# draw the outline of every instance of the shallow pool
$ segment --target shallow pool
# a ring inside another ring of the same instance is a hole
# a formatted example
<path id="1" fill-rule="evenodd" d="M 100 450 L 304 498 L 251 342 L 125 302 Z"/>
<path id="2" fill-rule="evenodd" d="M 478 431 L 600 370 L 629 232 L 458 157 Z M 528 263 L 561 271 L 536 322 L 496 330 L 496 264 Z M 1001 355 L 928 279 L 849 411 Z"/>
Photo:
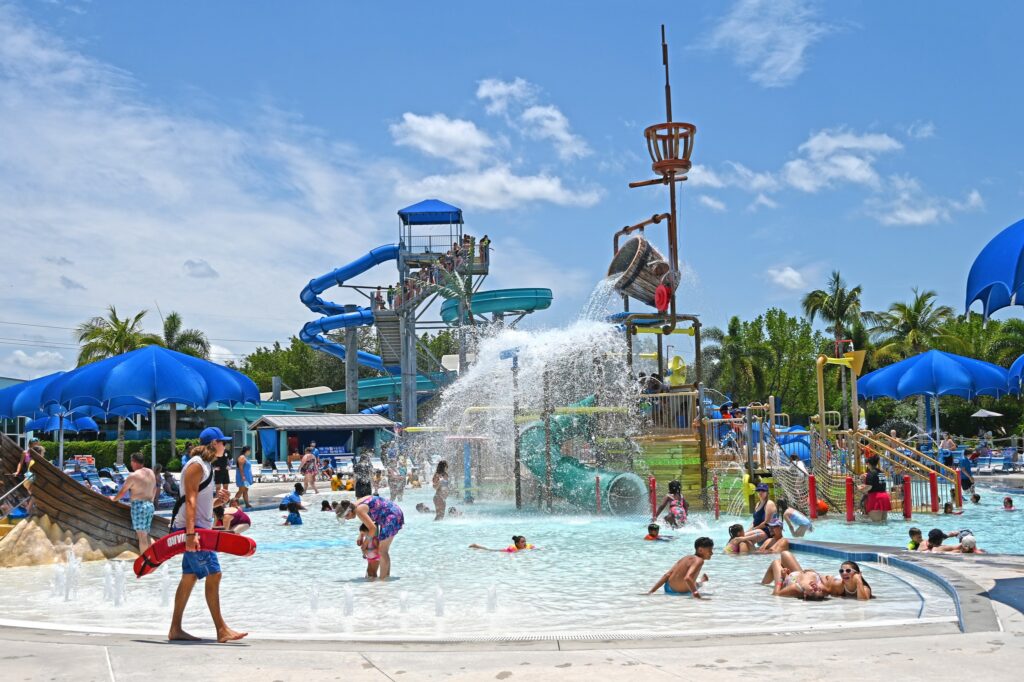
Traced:
<path id="1" fill-rule="evenodd" d="M 354 543 L 357 523 L 340 524 L 332 513 L 308 511 L 301 527 L 284 527 L 280 511 L 255 512 L 251 535 L 259 544 L 255 557 L 223 557 L 222 607 L 231 626 L 265 637 L 335 637 L 366 636 L 374 638 L 536 636 L 576 633 L 649 635 L 717 631 L 757 631 L 831 627 L 954 617 L 952 602 L 934 583 L 888 568 L 864 567 L 878 598 L 868 603 L 840 599 L 821 604 L 776 598 L 759 582 L 771 558 L 764 556 L 731 557 L 718 553 L 704 566 L 711 579 L 704 600 L 645 593 L 678 558 L 693 551 L 693 539 L 709 534 L 720 548 L 725 543 L 727 520 L 710 523 L 700 515 L 672 542 L 643 542 L 647 520 L 515 514 L 511 504 L 483 503 L 466 507 L 466 517 L 439 523 L 414 511 L 416 501 L 430 502 L 428 490 L 409 493 L 403 503 L 407 521 L 392 547 L 394 579 L 385 583 L 364 582 L 365 563 Z M 109 628 L 140 633 L 165 634 L 170 614 L 170 602 L 180 571 L 177 558 L 168 568 L 138 581 L 129 574 L 123 605 L 104 599 L 104 563 L 85 564 L 80 569 L 78 593 L 68 602 L 50 588 L 59 566 L 4 570 L 0 576 L 0 618 L 58 623 L 97 631 Z M 507 546 L 513 534 L 523 534 L 541 550 L 514 555 L 469 550 L 473 542 L 496 548 Z M 186 628 L 209 634 L 211 627 L 200 590 L 195 591 L 186 616 Z M 835 572 L 838 561 L 809 556 L 801 557 L 808 567 Z M 338 499 L 338 494 L 307 497 L 306 504 L 318 508 L 320 499 Z M 815 536 L 834 537 L 828 523 Z"/>
<path id="2" fill-rule="evenodd" d="M 847 524 L 844 517 L 824 517 L 815 524 L 815 532 L 806 535 L 804 539 L 905 547 L 909 539 L 908 530 L 912 527 L 920 528 L 926 538 L 930 529 L 939 528 L 946 532 L 970 529 L 975 534 L 979 547 L 987 552 L 1024 554 L 1024 512 L 1003 512 L 1001 500 L 1008 495 L 1014 499 L 1016 505 L 1024 505 L 1024 494 L 1000 492 L 979 484 L 977 491 L 981 497 L 980 505 L 965 501 L 962 515 L 917 514 L 909 522 L 898 513 L 890 514 L 887 522 L 883 524 L 874 524 L 866 522 Z"/>

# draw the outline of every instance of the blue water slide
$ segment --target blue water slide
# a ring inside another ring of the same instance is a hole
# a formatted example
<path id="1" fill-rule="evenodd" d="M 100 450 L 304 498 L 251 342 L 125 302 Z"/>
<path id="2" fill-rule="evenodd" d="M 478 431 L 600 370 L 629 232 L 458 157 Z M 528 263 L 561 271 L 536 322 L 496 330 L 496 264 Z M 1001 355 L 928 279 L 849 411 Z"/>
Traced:
<path id="1" fill-rule="evenodd" d="M 325 315 L 319 319 L 305 324 L 299 334 L 299 339 L 316 349 L 330 354 L 342 360 L 346 358 L 345 346 L 327 339 L 326 333 L 339 329 L 356 326 L 369 326 L 375 322 L 371 308 L 359 307 L 354 311 L 348 310 L 346 306 L 323 300 L 321 296 L 328 288 L 338 286 L 380 264 L 398 259 L 399 245 L 384 245 L 373 250 L 356 260 L 309 282 L 300 293 L 300 299 L 310 310 Z M 399 372 L 398 366 L 385 366 L 380 356 L 358 350 L 357 362 L 371 368 L 395 374 Z"/>

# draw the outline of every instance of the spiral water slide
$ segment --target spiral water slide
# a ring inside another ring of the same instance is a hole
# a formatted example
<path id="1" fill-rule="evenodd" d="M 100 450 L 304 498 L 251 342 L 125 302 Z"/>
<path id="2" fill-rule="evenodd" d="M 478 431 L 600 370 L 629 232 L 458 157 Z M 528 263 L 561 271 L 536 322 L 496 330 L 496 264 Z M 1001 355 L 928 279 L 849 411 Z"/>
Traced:
<path id="1" fill-rule="evenodd" d="M 353 278 L 380 264 L 398 259 L 399 245 L 384 245 L 373 250 L 351 263 L 310 281 L 300 294 L 300 299 L 311 311 L 325 315 L 319 319 L 306 323 L 300 332 L 299 339 L 316 349 L 330 354 L 342 360 L 346 359 L 345 345 L 327 339 L 325 335 L 331 331 L 356 326 L 369 326 L 374 324 L 374 314 L 370 308 L 345 306 L 324 300 L 321 296 L 329 288 L 342 285 Z M 368 367 L 393 374 L 399 374 L 399 366 L 385 366 L 381 357 L 359 350 L 358 362 Z"/>
<path id="2" fill-rule="evenodd" d="M 577 459 L 561 454 L 562 444 L 575 438 L 589 438 L 596 424 L 596 414 L 572 413 L 551 416 L 551 451 L 553 494 L 581 508 L 595 510 L 597 505 L 597 489 L 599 484 L 602 509 L 617 515 L 634 514 L 646 509 L 647 491 L 643 480 L 636 474 L 586 466 Z M 520 441 L 521 460 L 539 481 L 545 481 L 547 463 L 544 420 L 538 420 L 524 426 Z M 573 408 L 595 407 L 597 401 L 593 395 L 569 406 Z"/>

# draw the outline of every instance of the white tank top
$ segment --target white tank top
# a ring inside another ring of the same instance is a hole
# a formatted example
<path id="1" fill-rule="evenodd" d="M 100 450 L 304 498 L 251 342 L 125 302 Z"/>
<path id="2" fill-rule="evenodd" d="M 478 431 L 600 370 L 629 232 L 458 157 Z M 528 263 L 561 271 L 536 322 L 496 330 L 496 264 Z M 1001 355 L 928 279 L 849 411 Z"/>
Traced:
<path id="1" fill-rule="evenodd" d="M 196 501 L 195 528 L 211 529 L 213 522 L 213 505 L 215 484 L 211 481 L 207 487 L 199 491 Z M 189 467 L 199 466 L 203 472 L 200 478 L 200 485 L 211 475 L 212 467 L 200 457 L 196 456 L 190 458 L 182 470 L 181 487 L 182 495 L 185 495 L 184 476 Z M 172 529 L 185 529 L 186 504 L 183 502 L 171 525 Z"/>

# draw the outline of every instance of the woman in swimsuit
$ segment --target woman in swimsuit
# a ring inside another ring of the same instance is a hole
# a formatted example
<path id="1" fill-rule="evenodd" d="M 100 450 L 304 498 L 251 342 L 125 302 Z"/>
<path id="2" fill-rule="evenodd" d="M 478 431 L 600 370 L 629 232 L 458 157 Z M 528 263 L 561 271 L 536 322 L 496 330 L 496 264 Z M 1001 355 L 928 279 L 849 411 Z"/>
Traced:
<path id="1" fill-rule="evenodd" d="M 435 492 L 433 500 L 435 507 L 435 521 L 443 520 L 445 515 L 446 499 L 450 493 L 450 488 L 447 464 L 446 460 L 442 460 L 438 462 L 432 482 Z"/>
<path id="2" fill-rule="evenodd" d="M 826 599 L 833 588 L 833 579 L 829 576 L 822 577 L 818 572 L 802 568 L 791 552 L 785 550 L 769 567 L 763 579 L 762 584 L 773 584 L 773 595 L 807 600 L 820 601 Z"/>
<path id="3" fill-rule="evenodd" d="M 868 600 L 873 598 L 872 590 L 868 582 L 864 579 L 858 564 L 852 560 L 841 563 L 839 580 L 832 580 L 829 591 L 831 596 L 843 598 L 852 598 L 860 600 Z"/>
<path id="4" fill-rule="evenodd" d="M 652 517 L 651 521 L 656 522 L 658 517 L 667 505 L 669 512 L 664 518 L 665 522 L 672 528 L 677 529 L 686 523 L 688 512 L 688 503 L 681 493 L 681 483 L 677 480 L 672 480 L 668 485 L 668 493 L 655 513 Z"/>
<path id="5" fill-rule="evenodd" d="M 755 489 L 759 499 L 758 503 L 753 513 L 753 525 L 746 533 L 748 537 L 754 536 L 754 542 L 758 543 L 762 542 L 769 537 L 767 526 L 767 522 L 773 518 L 777 512 L 775 503 L 768 498 L 769 487 L 765 484 L 761 483 Z"/>
<path id="6" fill-rule="evenodd" d="M 377 496 L 366 496 L 354 502 L 347 500 L 340 501 L 337 512 L 338 516 L 346 520 L 357 518 L 367 526 L 370 537 L 376 540 L 380 563 L 379 577 L 384 581 L 390 577 L 391 560 L 389 550 L 395 536 L 404 525 L 404 515 L 401 509 L 396 503 Z"/>
<path id="7" fill-rule="evenodd" d="M 237 490 L 234 499 L 235 503 L 242 499 L 246 509 L 252 509 L 249 499 L 248 491 L 253 482 L 251 466 L 248 456 L 251 450 L 249 446 L 244 446 L 236 460 L 236 466 L 235 479 Z"/>

